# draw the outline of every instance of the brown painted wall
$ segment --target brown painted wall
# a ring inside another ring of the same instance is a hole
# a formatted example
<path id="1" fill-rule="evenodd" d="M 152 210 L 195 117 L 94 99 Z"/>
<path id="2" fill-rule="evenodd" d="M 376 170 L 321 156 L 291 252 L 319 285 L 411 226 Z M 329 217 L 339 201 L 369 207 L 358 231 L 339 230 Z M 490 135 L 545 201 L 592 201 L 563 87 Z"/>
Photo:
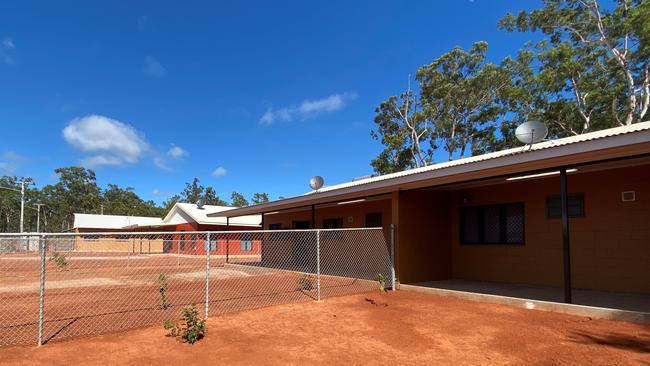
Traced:
<path id="1" fill-rule="evenodd" d="M 387 234 L 391 221 L 391 203 L 389 199 L 356 203 L 327 207 L 316 207 L 316 228 L 322 228 L 322 221 L 326 219 L 343 218 L 343 228 L 360 228 L 365 227 L 366 213 L 382 212 L 382 224 Z M 262 261 L 266 264 L 270 265 L 288 267 L 296 264 L 292 254 L 295 251 L 299 253 L 305 253 L 305 257 L 315 257 L 308 250 L 315 247 L 315 236 L 307 234 L 301 236 L 294 234 L 288 235 L 280 233 L 272 233 L 269 238 L 265 239 L 262 249 Z M 325 235 L 321 244 L 323 268 L 330 268 L 334 269 L 349 268 L 363 259 L 364 252 L 340 247 L 354 242 L 354 234 L 350 233 L 330 239 Z M 273 224 L 280 224 L 283 229 L 291 229 L 293 221 L 311 221 L 311 208 L 303 211 L 273 214 L 265 216 L 264 223 L 266 230 Z M 301 244 L 306 247 L 298 248 Z M 296 235 L 300 236 L 295 241 Z"/>
<path id="2" fill-rule="evenodd" d="M 450 219 L 449 215 L 450 207 L 449 193 L 445 192 L 439 192 L 427 190 L 401 192 L 399 208 L 400 222 L 398 230 L 398 266 L 400 283 L 413 283 L 434 280 L 450 279 L 451 275 L 451 246 Z"/>
<path id="3" fill-rule="evenodd" d="M 391 204 L 389 199 L 375 201 L 363 202 L 325 207 L 316 206 L 316 228 L 322 228 L 322 219 L 343 218 L 343 228 L 356 228 L 365 227 L 365 217 L 366 213 L 377 212 L 382 212 L 382 223 L 384 228 L 388 228 L 391 222 Z M 292 229 L 292 221 L 311 221 L 311 209 L 308 208 L 303 211 L 266 215 L 264 221 L 264 229 L 268 229 L 270 224 L 281 224 L 283 229 Z"/>
<path id="4" fill-rule="evenodd" d="M 548 178 L 517 182 L 458 191 L 452 197 L 452 253 L 453 278 L 562 286 L 562 241 L 560 220 L 546 217 L 546 196 L 559 194 L 559 176 Z M 585 217 L 570 219 L 573 288 L 650 293 L 650 165 L 604 171 L 569 175 L 569 193 L 584 193 Z M 459 245 L 459 209 L 462 196 L 467 197 L 469 204 L 484 204 L 514 202 L 525 202 L 525 246 L 500 245 Z M 636 190 L 636 202 L 621 202 L 621 191 Z"/>

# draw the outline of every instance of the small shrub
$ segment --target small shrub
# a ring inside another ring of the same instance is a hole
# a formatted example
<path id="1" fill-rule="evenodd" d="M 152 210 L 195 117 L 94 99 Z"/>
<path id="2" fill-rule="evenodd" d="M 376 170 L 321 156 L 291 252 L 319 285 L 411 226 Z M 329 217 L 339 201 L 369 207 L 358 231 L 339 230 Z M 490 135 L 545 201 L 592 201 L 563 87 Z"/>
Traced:
<path id="1" fill-rule="evenodd" d="M 67 268 L 68 264 L 66 257 L 62 254 L 58 252 L 54 252 L 50 258 L 49 257 L 49 261 L 53 261 L 57 268 L 62 269 L 63 269 Z"/>
<path id="2" fill-rule="evenodd" d="M 386 275 L 382 274 L 378 274 L 375 278 L 375 282 L 376 280 L 379 284 L 379 288 L 380 292 L 385 292 L 386 290 L 386 282 L 388 281 L 388 277 Z"/>
<path id="3" fill-rule="evenodd" d="M 161 273 L 158 277 L 157 281 L 159 285 L 159 290 L 161 297 L 161 303 L 159 307 L 164 310 L 168 308 L 170 306 L 168 305 L 166 292 L 168 287 L 167 278 L 165 274 Z"/>
<path id="4" fill-rule="evenodd" d="M 176 337 L 180 337 L 185 342 L 192 344 L 205 337 L 207 329 L 205 325 L 205 320 L 200 319 L 198 311 L 194 304 L 183 309 L 181 315 L 181 319 L 175 324 L 169 321 L 164 322 L 164 329 L 171 331 L 167 336 Z"/>
<path id="5" fill-rule="evenodd" d="M 313 276 L 308 274 L 304 274 L 298 279 L 297 283 L 299 287 L 299 290 L 302 290 L 309 291 L 313 289 Z"/>

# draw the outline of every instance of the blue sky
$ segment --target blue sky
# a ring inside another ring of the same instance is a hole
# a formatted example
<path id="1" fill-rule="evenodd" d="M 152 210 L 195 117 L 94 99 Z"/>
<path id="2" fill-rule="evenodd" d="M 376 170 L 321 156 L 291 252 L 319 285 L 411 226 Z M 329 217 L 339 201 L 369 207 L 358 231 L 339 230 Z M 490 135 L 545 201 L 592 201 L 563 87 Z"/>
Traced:
<path id="1" fill-rule="evenodd" d="M 496 29 L 500 16 L 539 4 L 535 1 L 448 0 L 444 1 L 322 1 L 256 2 L 246 1 L 120 2 L 62 1 L 58 2 L 2 1 L 0 7 L 0 173 L 34 177 L 39 186 L 53 182 L 53 168 L 81 164 L 94 168 L 101 186 L 111 183 L 132 187 L 144 198 L 160 202 L 183 189 L 184 183 L 197 176 L 204 184 L 214 186 L 220 196 L 228 199 L 233 189 L 249 196 L 254 192 L 267 191 L 272 199 L 307 192 L 309 177 L 319 174 L 331 185 L 373 172 L 368 162 L 381 151 L 381 145 L 369 137 L 376 105 L 405 88 L 407 75 L 457 45 L 467 48 L 476 40 L 488 40 L 490 58 L 495 62 L 517 51 L 531 35 L 511 34 Z"/>

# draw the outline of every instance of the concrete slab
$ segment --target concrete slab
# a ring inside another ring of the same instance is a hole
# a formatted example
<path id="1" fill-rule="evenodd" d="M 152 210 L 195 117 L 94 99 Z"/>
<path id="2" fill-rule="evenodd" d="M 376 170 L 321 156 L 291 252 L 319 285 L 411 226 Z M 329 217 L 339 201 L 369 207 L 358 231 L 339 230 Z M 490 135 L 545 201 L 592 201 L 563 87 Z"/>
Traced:
<path id="1" fill-rule="evenodd" d="M 469 300 L 503 304 L 531 309 L 546 310 L 596 318 L 623 320 L 643 324 L 650 324 L 650 295 L 584 290 L 577 289 L 573 291 L 573 304 L 563 304 L 563 290 L 559 288 L 514 284 L 472 281 L 458 280 L 444 280 L 400 285 L 400 290 L 404 290 L 431 293 L 444 296 L 451 296 Z"/>

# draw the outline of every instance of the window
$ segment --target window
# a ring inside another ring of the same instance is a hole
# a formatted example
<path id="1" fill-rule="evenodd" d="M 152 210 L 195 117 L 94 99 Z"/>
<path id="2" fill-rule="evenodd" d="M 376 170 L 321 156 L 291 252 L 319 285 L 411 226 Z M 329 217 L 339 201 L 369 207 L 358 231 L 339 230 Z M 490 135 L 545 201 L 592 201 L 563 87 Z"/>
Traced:
<path id="1" fill-rule="evenodd" d="M 269 224 L 269 230 L 281 230 L 281 226 L 283 226 L 279 223 L 274 223 L 276 224 Z"/>
<path id="2" fill-rule="evenodd" d="M 322 229 L 338 229 L 343 228 L 343 218 L 334 218 L 332 219 L 324 219 L 322 222 Z M 322 232 L 322 238 L 326 240 L 342 240 L 342 232 L 337 230 L 338 231 L 326 231 Z"/>
<path id="3" fill-rule="evenodd" d="M 343 219 L 341 218 L 334 218 L 332 219 L 324 219 L 323 222 L 323 226 L 322 224 L 323 229 L 335 229 L 342 228 L 343 226 Z"/>
<path id="4" fill-rule="evenodd" d="M 252 235 L 249 233 L 243 233 L 240 242 L 240 247 L 241 251 L 252 251 Z"/>
<path id="5" fill-rule="evenodd" d="M 462 244 L 524 244 L 525 238 L 524 207 L 524 203 L 510 203 L 506 204 L 477 206 L 470 206 L 461 208 L 461 227 L 460 238 Z"/>
<path id="6" fill-rule="evenodd" d="M 366 214 L 365 222 L 365 226 L 368 227 L 382 227 L 382 214 L 383 213 L 380 212 L 376 213 L 370 213 Z"/>
<path id="7" fill-rule="evenodd" d="M 578 217 L 585 217 L 584 206 L 584 194 L 580 193 L 574 194 L 568 194 L 568 215 L 573 218 Z M 562 213 L 561 200 L 561 196 L 557 195 L 558 196 L 551 196 L 547 197 L 546 203 L 547 207 L 547 218 L 561 218 Z"/>
<path id="8" fill-rule="evenodd" d="M 211 237 L 209 241 L 209 245 L 210 251 L 215 251 L 217 250 L 217 246 L 218 240 L 216 237 Z"/>

